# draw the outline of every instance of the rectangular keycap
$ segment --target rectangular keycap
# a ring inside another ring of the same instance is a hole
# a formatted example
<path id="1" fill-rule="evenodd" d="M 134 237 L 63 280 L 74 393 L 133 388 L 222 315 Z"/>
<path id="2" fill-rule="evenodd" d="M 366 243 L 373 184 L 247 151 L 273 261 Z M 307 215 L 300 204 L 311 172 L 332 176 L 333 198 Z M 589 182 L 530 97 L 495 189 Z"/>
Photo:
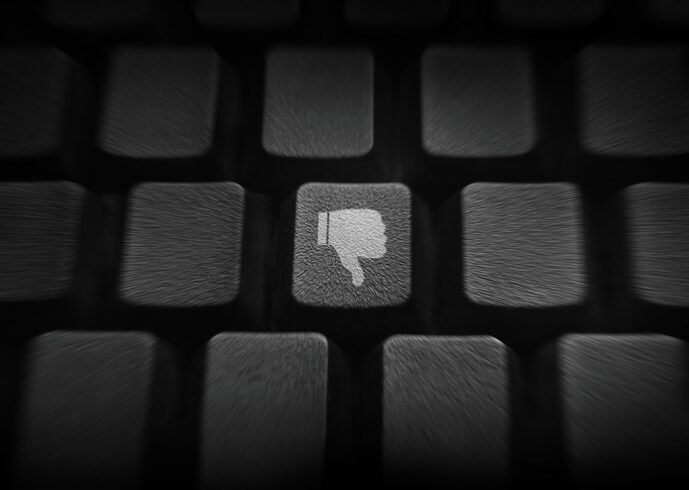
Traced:
<path id="1" fill-rule="evenodd" d="M 494 337 L 440 337 L 396 336 L 387 340 L 383 346 L 382 419 L 382 459 L 384 478 L 389 484 L 411 489 L 416 484 L 438 488 L 442 487 L 495 488 L 506 486 L 510 478 L 510 419 L 508 366 L 509 350 Z"/>
<path id="2" fill-rule="evenodd" d="M 688 352 L 686 342 L 675 338 L 659 335 L 570 335 L 559 341 L 560 379 L 562 394 L 563 420 L 569 477 L 581 488 L 609 488 L 622 484 L 640 484 L 661 488 L 683 487 L 689 482 L 686 461 L 686 449 L 689 443 L 689 378 L 687 374 Z"/>
<path id="3" fill-rule="evenodd" d="M 86 192 L 74 182 L 0 182 L 0 264 L 0 303 L 33 303 L 68 299 L 74 292 L 75 280 L 75 267 L 79 254 L 81 221 Z"/>
<path id="4" fill-rule="evenodd" d="M 321 485 L 326 439 L 326 415 L 329 344 L 325 337 L 315 334 L 235 334 L 218 334 L 210 340 L 207 346 L 205 389 L 202 405 L 202 418 L 200 448 L 200 488 L 207 489 L 242 488 L 312 488 Z"/>
<path id="5" fill-rule="evenodd" d="M 141 333 L 104 333 L 55 331 L 34 338 L 28 349 L 24 394 L 21 404 L 21 422 L 18 427 L 19 444 L 16 463 L 16 480 L 20 488 L 138 488 L 142 482 L 143 460 L 149 421 L 156 342 L 150 335 Z"/>

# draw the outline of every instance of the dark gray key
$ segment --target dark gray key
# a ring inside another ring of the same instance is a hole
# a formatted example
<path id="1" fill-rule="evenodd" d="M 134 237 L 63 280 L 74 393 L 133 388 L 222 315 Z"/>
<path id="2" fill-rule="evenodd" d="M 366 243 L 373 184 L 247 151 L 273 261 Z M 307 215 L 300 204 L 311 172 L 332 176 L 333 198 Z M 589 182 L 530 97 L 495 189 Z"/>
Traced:
<path id="1" fill-rule="evenodd" d="M 593 484 L 621 482 L 653 482 L 654 486 L 671 482 L 687 482 L 686 449 L 689 442 L 689 378 L 687 374 L 688 351 L 686 343 L 678 339 L 660 335 L 570 335 L 561 340 L 559 346 L 560 370 L 564 429 L 568 470 L 572 479 L 587 489 Z"/>
<path id="2" fill-rule="evenodd" d="M 654 19 L 661 22 L 669 24 L 685 24 L 689 23 L 689 4 L 684 0 L 645 0 L 644 5 L 646 12 Z"/>
<path id="3" fill-rule="evenodd" d="M 492 488 L 508 484 L 510 471 L 510 422 L 508 359 L 508 349 L 497 339 L 490 337 L 439 337 L 395 336 L 386 341 L 383 348 L 382 459 L 384 476 L 390 483 L 403 484 L 404 488 L 412 488 L 415 482 L 455 485 L 468 484 L 473 488 L 478 487 Z"/>
<path id="4" fill-rule="evenodd" d="M 502 184 L 478 183 L 469 185 L 462 191 L 464 287 L 464 293 L 471 302 L 480 305 L 507 307 L 545 308 L 580 304 L 586 295 L 586 277 L 580 196 L 576 187 L 565 183 L 533 184 Z M 458 252 L 460 242 L 454 241 Z"/>
<path id="5" fill-rule="evenodd" d="M 95 30 L 99 29 L 108 30 L 130 26 L 140 23 L 148 19 L 152 14 L 152 0 L 44 0 L 42 10 L 44 17 L 50 22 L 58 26 L 71 29 Z"/>
<path id="6" fill-rule="evenodd" d="M 33 48 L 7 48 L 0 50 L 0 159 L 23 159 L 53 156 L 60 152 L 62 126 L 65 114 L 68 82 L 72 67 L 72 61 L 61 52 L 53 49 L 31 47 Z"/>
<path id="7" fill-rule="evenodd" d="M 78 256 L 80 229 L 85 192 L 80 186 L 70 182 L 34 182 L 30 183 L 6 182 L 0 184 L 0 260 L 0 303 L 38 302 L 64 299 L 73 292 L 75 265 Z"/>
<path id="8" fill-rule="evenodd" d="M 662 306 L 689 308 L 689 184 L 641 183 L 628 188 L 624 191 L 624 198 L 628 233 L 632 287 L 635 297 L 649 303 Z"/>
<path id="9" fill-rule="evenodd" d="M 585 49 L 580 55 L 579 64 L 581 83 L 581 115 L 580 120 L 582 144 L 585 150 L 593 154 L 611 157 L 667 157 L 689 153 L 689 107 L 685 85 L 686 77 L 686 51 L 678 47 L 647 47 L 643 48 L 594 46 Z"/>
<path id="10" fill-rule="evenodd" d="M 514 157 L 530 152 L 537 142 L 536 118 L 534 106 L 531 60 L 528 52 L 518 47 L 483 47 L 479 48 L 433 47 L 424 52 L 421 69 L 422 97 L 422 141 L 425 151 L 434 156 L 464 158 Z"/>
<path id="11" fill-rule="evenodd" d="M 606 7 L 606 0 L 499 0 L 498 7 L 498 15 L 503 22 L 514 24 L 560 27 L 567 25 L 592 23 L 602 16 Z"/>
<path id="12" fill-rule="evenodd" d="M 99 143 L 103 151 L 113 156 L 136 159 L 181 159 L 204 156 L 212 148 L 218 87 L 219 65 L 217 57 L 211 50 L 200 48 L 171 48 L 162 50 L 151 48 L 133 48 L 116 51 L 111 63 Z"/>
<path id="13" fill-rule="evenodd" d="M 425 27 L 443 22 L 449 14 L 450 0 L 348 0 L 345 4 L 345 15 L 348 22 L 355 27 L 402 27 L 406 28 L 417 27 Z"/>
<path id="14" fill-rule="evenodd" d="M 244 29 L 254 29 L 283 27 L 295 22 L 299 16 L 300 0 L 196 0 L 195 14 L 200 23 L 213 28 Z"/>
<path id="15" fill-rule="evenodd" d="M 19 443 L 17 457 L 16 478 L 20 488 L 135 488 L 140 485 L 152 385 L 155 341 L 150 335 L 139 333 L 50 332 L 34 339 L 29 346 L 24 394 L 21 407 L 21 422 L 18 426 Z"/>
<path id="16" fill-rule="evenodd" d="M 203 397 L 200 451 L 200 473 L 201 487 L 205 489 L 236 488 L 307 488 L 319 486 L 322 476 L 326 436 L 327 373 L 329 345 L 325 337 L 315 334 L 237 334 L 219 334 L 212 338 L 207 348 L 205 392 Z"/>
<path id="17" fill-rule="evenodd" d="M 146 183 L 136 186 L 129 197 L 129 201 L 119 293 L 120 299 L 125 305 L 144 307 L 198 308 L 229 305 L 239 297 L 245 209 L 245 191 L 237 183 L 189 183 Z"/>
<path id="18" fill-rule="evenodd" d="M 267 59 L 262 141 L 264 150 L 274 156 L 292 158 L 343 158 L 364 156 L 372 149 L 374 142 L 373 122 L 374 118 L 373 95 L 374 63 L 371 53 L 360 49 L 309 49 L 280 47 L 269 52 Z"/>

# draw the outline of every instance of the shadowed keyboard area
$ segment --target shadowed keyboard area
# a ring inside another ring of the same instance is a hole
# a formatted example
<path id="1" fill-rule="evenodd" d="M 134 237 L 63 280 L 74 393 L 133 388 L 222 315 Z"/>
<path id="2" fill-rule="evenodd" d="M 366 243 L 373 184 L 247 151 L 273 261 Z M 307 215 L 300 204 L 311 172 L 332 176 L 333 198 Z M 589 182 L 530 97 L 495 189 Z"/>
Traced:
<path id="1" fill-rule="evenodd" d="M 683 488 L 689 485 L 689 147 L 689 2 L 670 0 L 0 0 L 0 489 L 215 489 L 486 488 Z"/>

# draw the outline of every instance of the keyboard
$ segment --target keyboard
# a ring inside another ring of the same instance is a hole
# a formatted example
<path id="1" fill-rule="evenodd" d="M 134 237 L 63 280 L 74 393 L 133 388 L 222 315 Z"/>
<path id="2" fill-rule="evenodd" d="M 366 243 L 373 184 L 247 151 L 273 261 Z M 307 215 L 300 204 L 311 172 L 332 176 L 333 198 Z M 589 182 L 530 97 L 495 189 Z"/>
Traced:
<path id="1" fill-rule="evenodd" d="M 618 484 L 679 489 L 689 481 L 689 147 L 689 1 L 660 0 L 1 0 L 0 9 L 0 483 L 3 488 L 343 488 L 609 488 Z"/>

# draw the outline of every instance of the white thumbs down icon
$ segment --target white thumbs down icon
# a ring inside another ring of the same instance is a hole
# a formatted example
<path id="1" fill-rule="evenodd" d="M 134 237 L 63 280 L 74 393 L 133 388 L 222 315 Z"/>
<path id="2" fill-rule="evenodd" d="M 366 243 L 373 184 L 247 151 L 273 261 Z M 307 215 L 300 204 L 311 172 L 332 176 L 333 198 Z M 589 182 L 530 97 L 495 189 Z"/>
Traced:
<path id="1" fill-rule="evenodd" d="M 352 275 L 352 284 L 357 287 L 361 286 L 365 279 L 363 270 L 359 262 L 359 258 L 376 259 L 382 258 L 387 251 L 385 246 L 387 239 L 385 233 L 386 228 L 378 211 L 370 209 L 345 209 L 328 212 L 319 212 L 318 217 L 318 245 L 330 245 L 334 247 L 340 258 L 342 264 Z"/>

